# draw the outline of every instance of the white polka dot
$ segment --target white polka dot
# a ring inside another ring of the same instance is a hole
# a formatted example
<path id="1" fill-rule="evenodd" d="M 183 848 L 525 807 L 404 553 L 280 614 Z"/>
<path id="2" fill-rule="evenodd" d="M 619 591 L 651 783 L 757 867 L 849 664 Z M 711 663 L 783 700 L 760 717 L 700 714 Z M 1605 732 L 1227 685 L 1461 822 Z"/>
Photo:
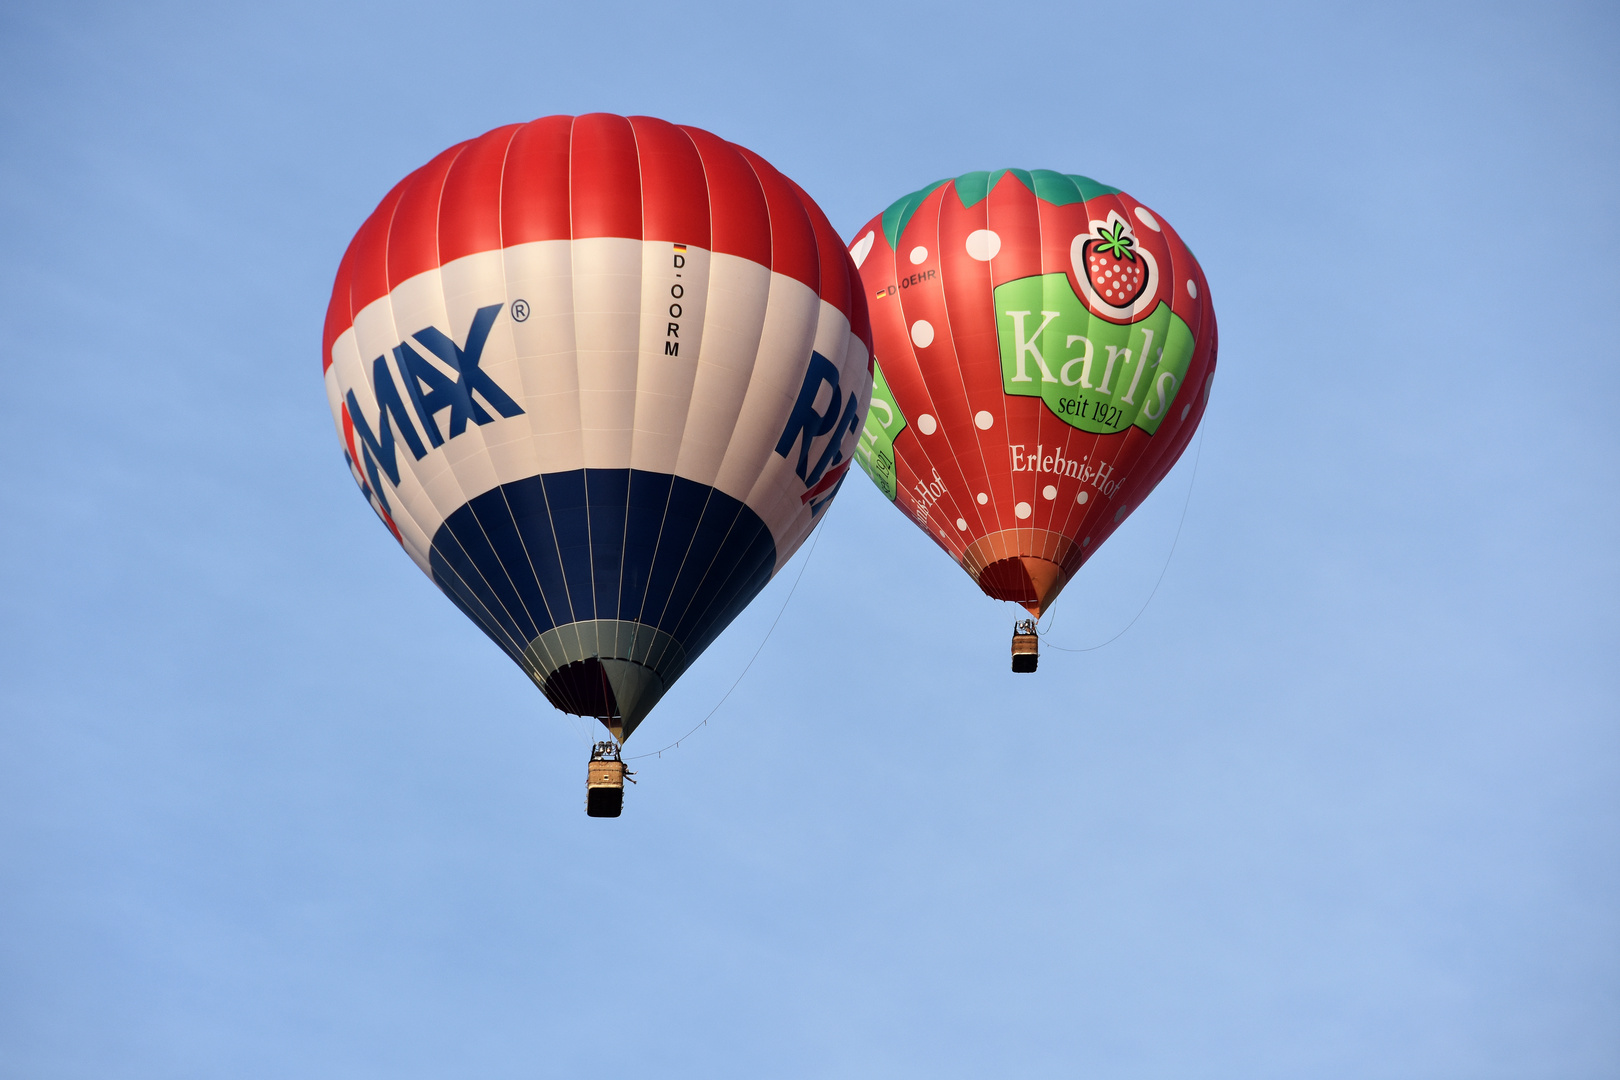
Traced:
<path id="1" fill-rule="evenodd" d="M 1032 508 L 1028 502 L 1018 502 L 1014 507 L 1015 516 L 1020 519 L 1026 519 L 1031 516 Z"/>
<path id="2" fill-rule="evenodd" d="M 1076 501 L 1078 504 L 1083 505 L 1088 502 L 1089 494 L 1083 490 L 1078 493 Z"/>
<path id="3" fill-rule="evenodd" d="M 1162 231 L 1160 225 L 1152 214 L 1143 207 L 1139 206 L 1134 209 L 1134 214 L 1140 222 L 1155 231 Z"/>
<path id="4" fill-rule="evenodd" d="M 979 411 L 975 416 L 975 423 L 978 428 L 982 430 L 988 430 L 994 425 L 994 418 L 990 412 L 986 411 Z"/>
<path id="5" fill-rule="evenodd" d="M 979 261 L 989 261 L 1000 251 L 1001 239 L 995 231 L 985 229 L 971 231 L 966 238 L 965 247 L 967 254 L 972 258 Z"/>
<path id="6" fill-rule="evenodd" d="M 937 429 L 937 419 L 930 414 L 924 413 L 917 418 L 917 426 L 919 431 L 924 435 L 932 435 Z"/>
<path id="7" fill-rule="evenodd" d="M 928 256 L 927 248 L 922 246 L 917 246 L 912 249 L 909 254 L 909 261 L 914 265 L 920 264 L 926 260 Z"/>
<path id="8" fill-rule="evenodd" d="M 934 339 L 934 328 L 927 320 L 919 320 L 912 325 L 910 333 L 913 343 L 920 348 L 929 347 Z"/>
<path id="9" fill-rule="evenodd" d="M 1180 415 L 1180 420 L 1185 420 L 1190 412 L 1190 404 L 1185 405 Z"/>
<path id="10" fill-rule="evenodd" d="M 962 518 L 957 518 L 956 525 L 959 531 L 966 531 L 967 527 L 967 522 Z"/>
<path id="11" fill-rule="evenodd" d="M 1043 497 L 1049 501 L 1056 499 L 1057 489 L 1054 485 L 1048 485 L 1043 488 L 1042 493 Z"/>
<path id="12" fill-rule="evenodd" d="M 980 505 L 984 505 L 988 503 L 988 494 L 980 492 L 976 497 L 976 502 Z"/>
<path id="13" fill-rule="evenodd" d="M 860 268 L 871 251 L 875 238 L 875 231 L 869 231 L 851 247 L 850 252 L 856 267 Z"/>
<path id="14" fill-rule="evenodd" d="M 1116 512 L 1114 516 L 1114 522 L 1117 523 L 1122 520 L 1127 511 L 1127 507 L 1122 505 Z"/>
<path id="15" fill-rule="evenodd" d="M 1198 295 L 1198 290 L 1196 284 L 1193 280 L 1189 279 L 1187 282 L 1187 290 L 1190 297 L 1196 299 Z"/>

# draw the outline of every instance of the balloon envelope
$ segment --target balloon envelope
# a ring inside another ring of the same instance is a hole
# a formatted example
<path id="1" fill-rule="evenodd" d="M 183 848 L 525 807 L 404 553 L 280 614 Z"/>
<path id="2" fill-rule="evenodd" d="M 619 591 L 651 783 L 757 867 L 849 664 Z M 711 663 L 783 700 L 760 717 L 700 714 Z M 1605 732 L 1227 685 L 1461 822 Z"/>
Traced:
<path id="1" fill-rule="evenodd" d="M 897 201 L 862 228 L 850 248 L 868 292 L 877 369 L 875 393 L 856 459 L 885 495 L 957 561 L 987 594 L 1040 614 L 1099 546 L 1157 485 L 1181 454 L 1202 416 L 1216 359 L 1217 327 L 1202 269 L 1168 223 L 1125 193 L 1081 176 L 1003 168 L 940 181 Z"/>
<path id="2" fill-rule="evenodd" d="M 507 126 L 450 148 L 396 185 L 356 234 L 340 264 L 326 321 L 323 361 L 328 398 L 352 476 L 397 541 L 458 607 L 521 666 L 559 709 L 598 718 L 625 738 L 682 672 L 793 555 L 841 484 L 871 393 L 870 337 L 857 270 L 815 202 L 758 156 L 701 130 L 647 118 L 595 114 Z"/>

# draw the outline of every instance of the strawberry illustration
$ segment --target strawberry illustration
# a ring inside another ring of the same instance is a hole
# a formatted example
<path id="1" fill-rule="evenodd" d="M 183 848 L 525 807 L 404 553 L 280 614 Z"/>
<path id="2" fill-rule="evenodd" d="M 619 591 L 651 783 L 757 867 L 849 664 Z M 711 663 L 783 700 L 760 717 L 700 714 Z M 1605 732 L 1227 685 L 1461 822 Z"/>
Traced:
<path id="1" fill-rule="evenodd" d="M 1105 303 L 1115 307 L 1127 307 L 1144 291 L 1148 279 L 1144 264 L 1135 250 L 1136 242 L 1125 223 L 1116 215 L 1110 213 L 1111 225 L 1098 227 L 1096 235 L 1085 243 L 1083 250 L 1084 270 L 1091 284 Z"/>

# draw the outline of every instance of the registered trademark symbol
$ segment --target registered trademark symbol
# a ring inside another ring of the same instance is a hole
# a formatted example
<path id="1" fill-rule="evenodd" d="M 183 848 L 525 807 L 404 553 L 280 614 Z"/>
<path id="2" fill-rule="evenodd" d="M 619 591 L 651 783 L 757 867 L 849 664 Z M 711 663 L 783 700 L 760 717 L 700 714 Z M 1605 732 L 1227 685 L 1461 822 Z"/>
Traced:
<path id="1" fill-rule="evenodd" d="M 512 302 L 510 311 L 513 319 L 518 322 L 522 322 L 526 321 L 530 313 L 530 308 L 526 300 L 518 299 Z"/>

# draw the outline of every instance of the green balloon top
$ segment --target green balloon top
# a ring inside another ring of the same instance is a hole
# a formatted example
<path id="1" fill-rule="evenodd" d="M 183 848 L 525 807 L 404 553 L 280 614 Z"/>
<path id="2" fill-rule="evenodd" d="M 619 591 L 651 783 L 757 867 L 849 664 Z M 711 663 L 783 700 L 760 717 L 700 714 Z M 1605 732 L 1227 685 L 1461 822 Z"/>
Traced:
<path id="1" fill-rule="evenodd" d="M 970 172 L 954 178 L 955 191 L 964 208 L 968 208 L 983 200 L 1003 177 L 1010 174 L 1039 198 L 1053 205 L 1065 205 L 1109 194 L 1118 194 L 1120 189 L 1102 184 L 1088 177 L 1045 170 L 999 169 Z M 910 218 L 928 195 L 952 179 L 948 178 L 933 183 L 894 202 L 882 214 L 882 227 L 892 249 L 897 247 L 899 238 Z"/>

